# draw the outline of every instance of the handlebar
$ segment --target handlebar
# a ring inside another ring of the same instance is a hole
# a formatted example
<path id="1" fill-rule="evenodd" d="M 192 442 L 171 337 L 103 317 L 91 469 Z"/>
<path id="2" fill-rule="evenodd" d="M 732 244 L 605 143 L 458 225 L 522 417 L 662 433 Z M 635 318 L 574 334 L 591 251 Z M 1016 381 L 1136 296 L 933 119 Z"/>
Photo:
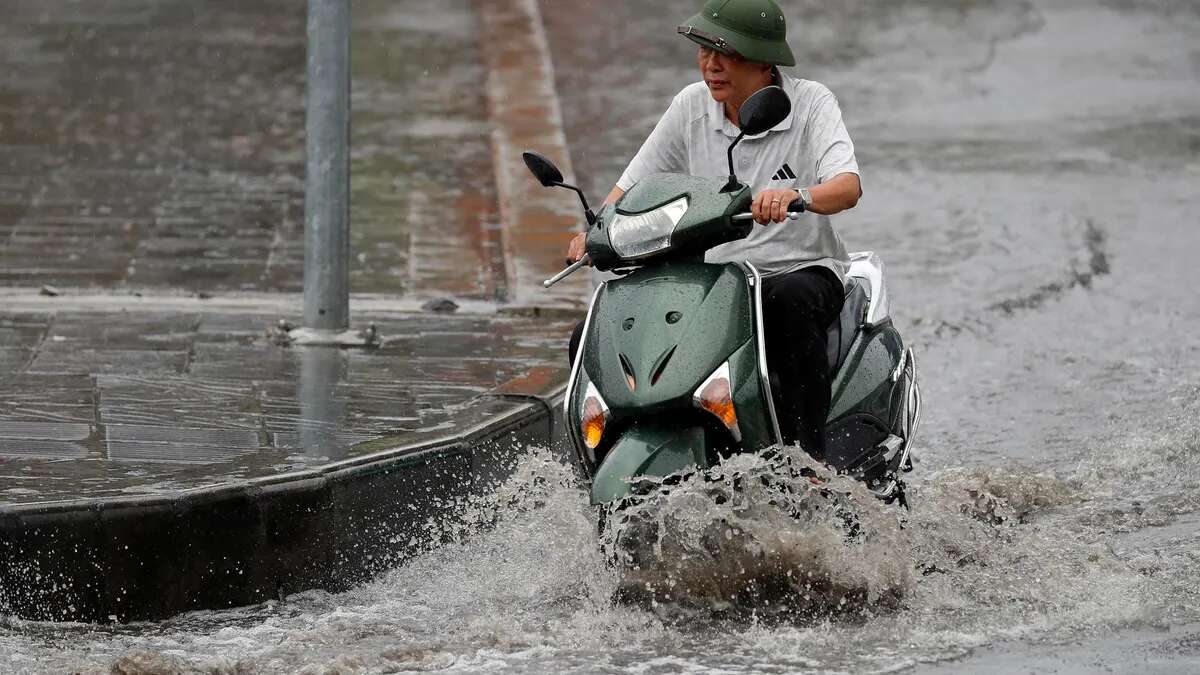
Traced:
<path id="1" fill-rule="evenodd" d="M 787 218 L 790 220 L 795 220 L 799 218 L 801 214 L 807 210 L 804 200 L 798 198 L 789 203 L 788 207 Z M 749 220 L 753 220 L 753 214 L 748 213 L 736 214 L 730 218 L 736 222 L 743 222 Z"/>
<path id="2" fill-rule="evenodd" d="M 542 281 L 543 288 L 549 288 L 580 269 L 590 264 L 590 257 L 585 254 L 580 260 L 573 263 L 549 279 Z M 797 199 L 789 204 L 787 216 L 788 220 L 797 220 L 805 210 L 803 200 Z M 735 222 L 741 222 L 753 220 L 753 214 L 748 212 L 732 215 L 731 220 Z"/>
<path id="3" fill-rule="evenodd" d="M 739 222 L 753 220 L 753 214 L 748 212 L 747 213 L 735 214 L 730 218 L 735 222 Z M 789 211 L 786 217 L 790 220 L 796 220 L 802 215 L 803 211 Z"/>
<path id="4" fill-rule="evenodd" d="M 542 282 L 543 287 L 547 289 L 556 284 L 566 277 L 582 268 L 590 263 L 590 257 L 585 255 L 579 260 L 572 264 L 551 278 Z"/>

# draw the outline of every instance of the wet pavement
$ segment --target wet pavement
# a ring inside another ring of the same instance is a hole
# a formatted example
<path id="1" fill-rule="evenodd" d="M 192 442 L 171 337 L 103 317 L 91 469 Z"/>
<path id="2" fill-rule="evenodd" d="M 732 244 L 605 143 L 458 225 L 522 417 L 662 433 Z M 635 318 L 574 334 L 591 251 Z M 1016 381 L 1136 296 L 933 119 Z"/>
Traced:
<path id="1" fill-rule="evenodd" d="M 515 273 L 506 259 L 494 162 L 479 18 L 469 2 L 354 2 L 351 316 L 356 329 L 374 322 L 384 340 L 378 349 L 346 351 L 281 347 L 271 334 L 281 321 L 300 322 L 303 246 L 305 4 L 275 0 L 202 6 L 184 1 L 105 0 L 98 2 L 8 2 L 0 32 L 0 505 L 158 493 L 309 468 L 377 449 L 441 437 L 480 424 L 517 405 L 513 396 L 543 394 L 566 377 L 562 348 L 578 298 L 557 296 L 558 316 L 531 316 L 540 299 L 524 293 L 521 312 L 510 313 Z M 523 275 L 543 273 L 532 260 L 517 259 Z"/>
<path id="2" fill-rule="evenodd" d="M 841 101 L 864 174 L 865 199 L 835 222 L 851 250 L 875 249 L 888 263 L 896 322 L 920 360 L 926 403 L 904 543 L 894 554 L 914 572 L 895 605 L 869 605 L 844 614 L 776 623 L 708 615 L 673 617 L 663 608 L 626 607 L 611 600 L 617 582 L 596 548 L 595 521 L 578 489 L 551 458 L 535 457 L 496 500 L 478 505 L 482 513 L 504 513 L 493 530 L 463 538 L 351 593 L 305 594 L 254 608 L 183 616 L 162 625 L 101 628 L 0 625 L 0 640 L 18 671 L 75 670 L 390 672 L 409 670 L 563 672 L 1110 672 L 1193 673 L 1200 662 L 1200 424 L 1200 301 L 1193 291 L 1200 245 L 1200 51 L 1200 13 L 1193 1 L 818 3 L 786 2 L 802 75 L 828 84 Z M 600 3 L 560 0 L 542 4 L 575 171 L 592 196 L 603 196 L 678 88 L 694 80 L 691 46 L 673 33 L 676 24 L 696 9 L 692 0 Z M 857 559 L 850 550 L 827 572 L 848 583 L 875 582 L 881 561 Z"/>
<path id="3" fill-rule="evenodd" d="M 447 436 L 511 410 L 521 395 L 547 394 L 563 377 L 562 345 L 573 321 L 491 315 L 428 316 L 396 313 L 368 316 L 384 338 L 381 347 L 368 351 L 277 346 L 268 333 L 277 316 L 248 314 L 89 313 L 0 315 L 0 333 L 6 337 L 0 374 L 0 505 L 154 494 L 307 469 L 379 449 L 381 442 L 396 447 Z"/>
<path id="4" fill-rule="evenodd" d="M 5 4 L 5 20 L 0 27 L 0 285 L 38 287 L 42 285 L 136 291 L 170 288 L 200 293 L 301 290 L 303 239 L 305 3 L 275 0 L 203 6 L 187 1 L 113 0 L 85 3 L 16 0 Z M 467 2 L 394 4 L 356 1 L 353 47 L 352 286 L 354 292 L 461 296 L 495 301 L 505 293 L 481 54 L 476 43 L 477 21 Z M 409 21 L 413 13 L 438 21 Z"/>

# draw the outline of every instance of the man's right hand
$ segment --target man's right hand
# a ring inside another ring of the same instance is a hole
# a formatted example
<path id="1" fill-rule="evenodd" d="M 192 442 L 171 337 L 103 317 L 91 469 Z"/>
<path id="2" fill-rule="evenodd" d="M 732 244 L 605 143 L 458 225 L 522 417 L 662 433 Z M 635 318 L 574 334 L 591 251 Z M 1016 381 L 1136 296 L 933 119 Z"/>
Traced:
<path id="1" fill-rule="evenodd" d="M 574 236 L 569 245 L 568 252 L 568 262 L 573 263 L 577 262 L 585 255 L 586 245 L 586 233 L 579 233 Z"/>
<path id="2" fill-rule="evenodd" d="M 585 256 L 586 252 L 586 233 L 582 232 L 574 236 L 569 245 L 568 252 L 568 264 L 572 264 L 577 262 Z M 619 200 L 626 192 L 619 187 L 615 186 L 606 198 L 604 202 L 605 207 Z"/>

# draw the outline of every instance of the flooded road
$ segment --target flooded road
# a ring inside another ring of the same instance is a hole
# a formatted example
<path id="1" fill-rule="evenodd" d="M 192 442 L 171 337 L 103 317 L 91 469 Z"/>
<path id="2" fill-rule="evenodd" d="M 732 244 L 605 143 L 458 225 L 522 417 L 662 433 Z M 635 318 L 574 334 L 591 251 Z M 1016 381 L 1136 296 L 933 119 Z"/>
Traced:
<path id="1" fill-rule="evenodd" d="M 616 604 L 612 599 L 621 584 L 599 554 L 592 516 L 568 473 L 546 454 L 534 455 L 499 499 L 475 505 L 480 520 L 500 519 L 493 530 L 431 552 L 369 585 L 344 594 L 307 593 L 257 608 L 190 614 L 163 624 L 106 628 L 7 624 L 0 637 L 15 672 L 227 673 L 476 672 L 890 672 L 949 662 L 946 672 L 962 672 L 962 662 L 1007 673 L 1012 667 L 1056 665 L 1063 672 L 1092 672 L 1101 664 L 1118 672 L 1195 672 L 1200 624 L 1196 611 L 1195 514 L 1174 514 L 1192 497 L 1178 484 L 1147 494 L 1147 483 L 1168 482 L 1174 443 L 1149 440 L 1138 447 L 1141 478 L 1131 481 L 1125 458 L 1095 456 L 1084 473 L 1063 479 L 1028 473 L 1013 465 L 975 470 L 936 469 L 919 482 L 907 528 L 879 541 L 901 544 L 891 561 L 874 550 L 822 546 L 818 555 L 806 555 L 806 543 L 830 544 L 821 526 L 798 535 L 789 549 L 796 571 L 818 571 L 845 588 L 884 591 L 850 606 L 820 592 L 790 607 L 798 612 L 723 615 L 716 598 L 737 589 L 698 587 L 683 595 L 690 607 Z M 756 557 L 751 550 L 733 548 L 719 562 L 747 565 Z M 675 517 L 709 525 L 727 513 L 687 514 L 676 505 Z M 871 513 L 882 529 L 893 513 Z M 1190 463 L 1192 495 L 1197 467 Z"/>
<path id="2" fill-rule="evenodd" d="M 621 584 L 598 550 L 594 519 L 570 474 L 544 453 L 534 453 L 502 494 L 471 506 L 487 530 L 464 529 L 461 541 L 428 553 L 369 585 L 344 594 L 307 593 L 261 607 L 187 615 L 162 624 L 106 628 L 36 625 L 8 620 L 0 625 L 0 650 L 14 672 L 318 673 L 448 671 L 740 673 L 831 672 L 1197 672 L 1200 662 L 1200 302 L 1193 289 L 1200 267 L 1200 10 L 1193 2 L 917 2 L 887 7 L 793 2 L 788 9 L 802 75 L 823 81 L 839 95 L 863 168 L 866 197 L 856 210 L 835 220 L 851 250 L 877 250 L 889 265 L 896 322 L 921 359 L 926 406 L 904 530 L 888 524 L 895 512 L 872 511 L 873 535 L 893 542 L 893 559 L 822 546 L 824 533 L 772 543 L 781 565 L 813 565 L 831 585 L 861 590 L 865 601 L 848 608 L 820 593 L 786 617 L 767 611 L 727 617 L 718 603 L 728 589 L 698 589 L 688 599 L 721 611 L 613 603 Z M 672 30 L 695 6 L 689 1 L 596 4 L 574 1 L 543 3 L 575 165 L 590 194 L 603 195 L 676 90 L 692 80 L 691 50 Z M 678 506 L 678 521 L 703 528 L 737 514 Z M 720 562 L 744 563 L 763 549 L 731 546 Z"/>

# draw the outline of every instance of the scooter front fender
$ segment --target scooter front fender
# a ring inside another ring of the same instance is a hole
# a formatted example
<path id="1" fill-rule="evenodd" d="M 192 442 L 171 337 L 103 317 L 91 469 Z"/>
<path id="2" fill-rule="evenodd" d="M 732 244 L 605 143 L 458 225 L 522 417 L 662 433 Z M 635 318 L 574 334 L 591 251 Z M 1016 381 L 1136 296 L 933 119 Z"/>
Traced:
<path id="1" fill-rule="evenodd" d="M 594 505 L 604 504 L 630 495 L 633 480 L 643 476 L 664 477 L 691 467 L 708 468 L 709 458 L 704 429 L 700 427 L 677 429 L 636 426 L 629 429 L 615 442 L 594 474 L 592 483 L 591 500 Z"/>

